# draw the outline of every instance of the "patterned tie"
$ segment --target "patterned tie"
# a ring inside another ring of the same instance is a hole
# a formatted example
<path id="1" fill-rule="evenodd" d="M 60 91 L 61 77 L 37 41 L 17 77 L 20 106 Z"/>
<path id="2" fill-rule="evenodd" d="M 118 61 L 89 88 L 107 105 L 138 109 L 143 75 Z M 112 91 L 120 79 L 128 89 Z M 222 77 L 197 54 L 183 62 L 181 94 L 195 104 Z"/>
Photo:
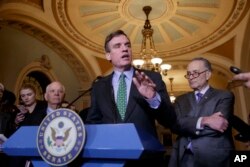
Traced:
<path id="1" fill-rule="evenodd" d="M 197 96 L 196 102 L 197 101 L 198 104 L 202 98 L 203 94 L 199 92 L 195 95 Z"/>
<path id="2" fill-rule="evenodd" d="M 126 90 L 126 86 L 125 77 L 126 77 L 123 72 L 120 76 L 119 81 L 119 83 L 117 95 L 117 104 L 118 110 L 122 119 L 124 119 L 126 110 L 126 103 L 127 99 Z"/>

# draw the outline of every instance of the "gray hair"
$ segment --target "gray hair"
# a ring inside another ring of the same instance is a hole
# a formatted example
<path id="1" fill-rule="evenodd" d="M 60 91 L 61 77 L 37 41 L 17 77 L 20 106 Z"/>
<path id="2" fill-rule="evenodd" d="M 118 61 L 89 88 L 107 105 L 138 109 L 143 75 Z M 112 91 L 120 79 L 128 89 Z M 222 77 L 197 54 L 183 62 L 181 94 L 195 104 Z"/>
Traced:
<path id="1" fill-rule="evenodd" d="M 55 81 L 51 82 L 48 86 L 47 84 L 46 91 L 47 92 L 49 92 L 50 88 L 51 88 L 52 84 L 57 83 L 60 85 L 61 85 L 62 88 L 64 93 L 65 93 L 65 88 L 63 84 L 61 82 L 57 81 Z"/>
<path id="2" fill-rule="evenodd" d="M 202 61 L 203 62 L 205 67 L 210 71 L 212 71 L 212 66 L 210 62 L 206 59 L 202 57 L 198 57 L 194 58 L 190 61 Z"/>

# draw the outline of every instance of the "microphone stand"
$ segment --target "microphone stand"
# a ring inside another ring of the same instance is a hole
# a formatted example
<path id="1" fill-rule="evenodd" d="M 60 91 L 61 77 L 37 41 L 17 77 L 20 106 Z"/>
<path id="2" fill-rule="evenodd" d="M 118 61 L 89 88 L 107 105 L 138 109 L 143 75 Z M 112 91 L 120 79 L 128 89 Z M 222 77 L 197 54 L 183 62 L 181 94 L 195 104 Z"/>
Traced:
<path id="1" fill-rule="evenodd" d="M 97 78 L 92 82 L 92 86 L 81 94 L 74 100 L 65 107 L 68 108 L 81 97 L 83 96 L 92 90 L 92 88 L 93 84 L 102 78 L 104 77 L 101 76 L 97 76 Z"/>
<path id="2" fill-rule="evenodd" d="M 91 87 L 85 91 L 81 94 L 79 96 L 66 106 L 66 108 L 68 108 L 80 98 L 92 90 L 92 87 Z"/>

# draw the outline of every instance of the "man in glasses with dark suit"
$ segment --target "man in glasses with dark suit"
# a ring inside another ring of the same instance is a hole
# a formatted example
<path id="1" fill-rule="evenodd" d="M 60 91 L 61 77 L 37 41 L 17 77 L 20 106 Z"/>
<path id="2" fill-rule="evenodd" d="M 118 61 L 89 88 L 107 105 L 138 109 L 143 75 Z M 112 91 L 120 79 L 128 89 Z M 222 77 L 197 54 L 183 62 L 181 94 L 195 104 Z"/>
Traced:
<path id="1" fill-rule="evenodd" d="M 233 114 L 234 102 L 234 96 L 232 92 L 216 89 L 210 86 L 208 82 L 211 76 L 212 69 L 209 61 L 205 58 L 199 57 L 200 58 L 195 58 L 187 65 L 187 73 L 185 77 L 188 81 L 189 85 L 193 90 L 193 92 L 187 93 L 178 97 L 175 102 L 175 108 L 177 116 L 177 129 L 178 137 L 176 142 L 173 147 L 173 151 L 170 159 L 169 166 L 174 167 L 178 166 L 183 167 L 227 167 L 230 163 L 230 150 L 234 149 L 233 141 L 231 131 L 230 122 Z"/>

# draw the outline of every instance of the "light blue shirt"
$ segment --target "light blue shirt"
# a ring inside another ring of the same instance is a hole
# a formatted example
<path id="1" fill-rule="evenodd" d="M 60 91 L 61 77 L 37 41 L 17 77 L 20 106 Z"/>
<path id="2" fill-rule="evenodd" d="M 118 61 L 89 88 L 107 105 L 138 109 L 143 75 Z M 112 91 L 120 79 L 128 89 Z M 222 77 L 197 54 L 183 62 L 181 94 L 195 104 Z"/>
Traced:
<path id="1" fill-rule="evenodd" d="M 128 104 L 129 97 L 129 93 L 131 88 L 132 78 L 133 80 L 134 69 L 132 66 L 129 71 L 124 71 L 123 74 L 124 73 L 126 77 L 125 76 L 126 87 L 127 102 Z M 115 70 L 113 75 L 112 82 L 112 83 L 114 91 L 115 101 L 117 100 L 117 93 L 119 84 L 119 80 L 121 73 L 122 72 L 116 71 Z M 161 102 L 161 98 L 159 94 L 156 91 L 156 96 L 151 99 L 145 99 L 149 104 L 151 108 L 157 109 L 159 106 Z"/>
<path id="2" fill-rule="evenodd" d="M 196 94 L 198 93 L 202 93 L 203 96 L 209 88 L 209 86 L 208 84 L 205 88 L 199 91 L 195 91 L 194 94 L 195 92 L 196 101 L 197 99 L 198 98 Z"/>
<path id="3" fill-rule="evenodd" d="M 49 113 L 56 111 L 52 109 L 53 108 L 47 107 L 46 113 L 48 114 L 46 115 L 51 114 Z"/>
<path id="4" fill-rule="evenodd" d="M 125 75 L 126 89 L 127 101 L 128 103 L 129 94 L 131 86 L 133 75 L 134 70 L 132 67 L 129 71 L 125 71 L 123 72 Z M 117 99 L 117 95 L 119 83 L 119 79 L 121 74 L 122 73 L 118 71 L 114 71 L 114 74 L 112 80 L 113 90 L 114 88 L 115 102 Z"/>

